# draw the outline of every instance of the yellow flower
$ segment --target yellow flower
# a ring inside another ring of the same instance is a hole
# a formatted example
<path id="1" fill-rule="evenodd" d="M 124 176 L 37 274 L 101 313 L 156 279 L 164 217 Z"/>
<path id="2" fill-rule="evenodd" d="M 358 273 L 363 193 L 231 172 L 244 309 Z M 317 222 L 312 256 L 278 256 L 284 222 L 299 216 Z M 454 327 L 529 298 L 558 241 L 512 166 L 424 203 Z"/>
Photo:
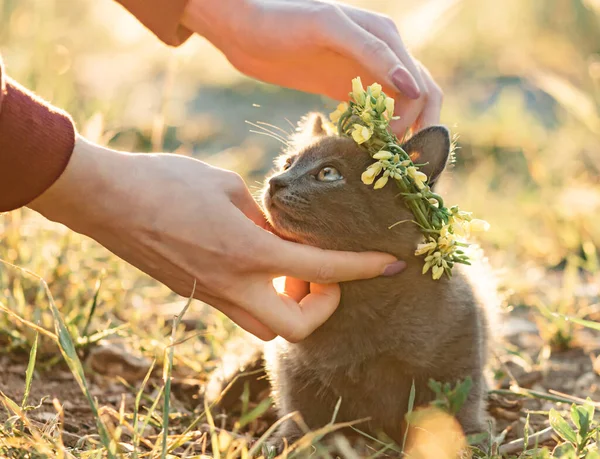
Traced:
<path id="1" fill-rule="evenodd" d="M 468 221 L 460 219 L 461 218 L 450 217 L 449 222 L 451 224 L 454 234 L 461 237 L 467 238 L 470 234 L 470 224 Z"/>
<path id="2" fill-rule="evenodd" d="M 407 168 L 407 173 L 413 180 L 419 189 L 423 189 L 425 187 L 425 183 L 427 180 L 427 176 L 423 173 L 417 170 L 417 168 L 413 166 L 411 166 Z"/>
<path id="3" fill-rule="evenodd" d="M 432 277 L 435 281 L 436 280 L 440 279 L 444 272 L 444 268 L 441 266 L 436 266 L 438 265 L 432 267 Z"/>
<path id="4" fill-rule="evenodd" d="M 389 159 L 393 157 L 393 155 L 391 152 L 384 150 L 382 150 L 372 156 L 374 157 L 372 158 L 380 160 L 385 160 Z"/>
<path id="5" fill-rule="evenodd" d="M 427 243 L 418 244 L 417 249 L 415 252 L 415 255 L 418 256 L 422 255 L 431 251 L 435 250 L 437 246 L 437 243 L 433 240 Z"/>
<path id="6" fill-rule="evenodd" d="M 422 274 L 426 274 L 429 269 L 431 266 L 431 261 L 427 261 L 424 265 L 422 270 Z"/>
<path id="7" fill-rule="evenodd" d="M 333 123 L 337 123 L 342 115 L 348 110 L 348 103 L 344 102 L 341 102 L 337 107 L 335 111 L 330 114 L 330 118 Z"/>
<path id="8" fill-rule="evenodd" d="M 471 231 L 476 232 L 484 232 L 489 230 L 490 226 L 490 224 L 486 221 L 479 219 L 472 219 L 470 223 L 470 227 Z"/>
<path id="9" fill-rule="evenodd" d="M 378 162 L 369 166 L 361 175 L 361 179 L 364 184 L 368 185 L 372 184 L 374 180 L 379 174 L 383 168 L 382 163 Z"/>
<path id="10" fill-rule="evenodd" d="M 377 99 L 381 95 L 382 87 L 381 85 L 377 83 L 373 83 L 370 87 L 369 85 L 370 92 L 373 97 Z"/>
<path id="11" fill-rule="evenodd" d="M 394 111 L 394 106 L 395 102 L 393 98 L 386 97 L 385 101 L 386 111 L 387 118 L 390 119 L 393 117 Z"/>
<path id="12" fill-rule="evenodd" d="M 377 99 L 377 101 L 375 107 L 376 111 L 380 114 L 384 112 L 386 108 L 386 101 L 387 97 L 383 94 L 381 94 Z"/>
<path id="13" fill-rule="evenodd" d="M 372 135 L 372 131 L 367 127 L 360 124 L 353 124 L 354 129 L 352 132 L 352 136 L 356 143 L 361 144 L 369 140 Z"/>
<path id="14" fill-rule="evenodd" d="M 437 245 L 441 251 L 447 253 L 451 252 L 454 246 L 455 240 L 455 236 L 449 233 L 448 232 L 448 236 L 440 236 L 437 241 Z"/>
<path id="15" fill-rule="evenodd" d="M 375 182 L 374 189 L 379 189 L 384 187 L 387 183 L 389 179 L 389 175 L 387 176 L 382 177 Z"/>
<path id="16" fill-rule="evenodd" d="M 370 111 L 365 110 L 360 116 L 360 117 L 365 123 L 370 124 L 372 123 L 373 119 L 372 115 L 371 115 Z"/>
<path id="17" fill-rule="evenodd" d="M 355 102 L 360 105 L 364 105 L 365 101 L 365 91 L 362 84 L 360 77 L 357 77 L 352 80 L 352 96 Z"/>

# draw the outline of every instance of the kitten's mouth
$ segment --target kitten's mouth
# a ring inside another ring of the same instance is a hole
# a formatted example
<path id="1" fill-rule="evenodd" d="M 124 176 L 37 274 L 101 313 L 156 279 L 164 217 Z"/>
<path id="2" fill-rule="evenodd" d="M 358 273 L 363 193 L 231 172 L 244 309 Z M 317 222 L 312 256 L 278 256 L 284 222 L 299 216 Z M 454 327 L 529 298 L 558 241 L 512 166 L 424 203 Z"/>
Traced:
<path id="1" fill-rule="evenodd" d="M 287 206 L 267 195 L 264 200 L 265 213 L 270 227 L 269 229 L 276 235 L 281 238 L 293 242 L 302 242 L 301 238 L 297 232 L 302 222 L 299 219 L 292 217 L 289 206 Z"/>

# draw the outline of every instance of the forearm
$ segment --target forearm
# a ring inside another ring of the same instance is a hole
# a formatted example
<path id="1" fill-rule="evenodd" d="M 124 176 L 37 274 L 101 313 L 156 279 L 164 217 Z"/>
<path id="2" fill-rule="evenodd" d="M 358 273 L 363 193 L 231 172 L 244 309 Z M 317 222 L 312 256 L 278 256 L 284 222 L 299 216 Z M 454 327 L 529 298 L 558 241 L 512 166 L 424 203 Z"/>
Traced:
<path id="1" fill-rule="evenodd" d="M 8 77 L 4 71 L 0 56 L 0 82 L 1 86 L 0 107 L 0 212 L 12 210 L 27 204 L 51 186 L 62 173 L 66 166 L 73 150 L 75 135 L 75 130 L 72 120 L 67 114 L 43 101 Z"/>

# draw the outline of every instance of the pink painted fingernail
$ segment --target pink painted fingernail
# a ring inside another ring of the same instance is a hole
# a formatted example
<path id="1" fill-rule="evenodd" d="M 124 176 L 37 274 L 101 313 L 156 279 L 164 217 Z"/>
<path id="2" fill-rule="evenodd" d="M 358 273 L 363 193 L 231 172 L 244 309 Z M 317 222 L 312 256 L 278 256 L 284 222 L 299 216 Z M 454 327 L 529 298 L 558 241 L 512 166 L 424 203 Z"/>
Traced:
<path id="1" fill-rule="evenodd" d="M 407 265 L 405 261 L 400 260 L 388 265 L 387 265 L 382 274 L 382 276 L 386 276 L 387 277 L 395 275 L 399 273 L 405 269 Z"/>
<path id="2" fill-rule="evenodd" d="M 391 79 L 394 84 L 399 91 L 407 97 L 411 99 L 418 99 L 421 94 L 420 90 L 414 78 L 405 68 L 401 67 L 396 67 L 391 73 Z"/>

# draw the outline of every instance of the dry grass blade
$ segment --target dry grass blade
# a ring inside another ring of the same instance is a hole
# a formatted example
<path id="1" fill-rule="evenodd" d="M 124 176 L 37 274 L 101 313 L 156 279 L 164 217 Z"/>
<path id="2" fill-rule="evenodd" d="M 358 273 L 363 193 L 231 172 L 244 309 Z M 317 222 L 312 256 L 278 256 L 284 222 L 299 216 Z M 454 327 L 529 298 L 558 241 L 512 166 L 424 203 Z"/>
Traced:
<path id="1" fill-rule="evenodd" d="M 39 333 L 36 333 L 33 345 L 30 352 L 29 359 L 26 371 L 25 388 L 21 405 L 22 408 L 25 408 L 30 391 L 34 372 L 38 345 Z"/>
<path id="2" fill-rule="evenodd" d="M 543 443 L 557 436 L 551 426 L 534 434 L 529 435 L 527 439 L 521 438 L 512 441 L 500 446 L 499 451 L 500 455 L 510 455 L 520 453 L 526 449 Z"/>
<path id="3" fill-rule="evenodd" d="M 90 325 L 96 309 L 98 301 L 98 298 L 102 284 L 102 279 L 104 275 L 104 270 L 96 282 L 94 297 L 93 297 L 92 302 L 88 316 L 84 327 L 81 333 L 82 337 L 87 337 L 88 331 Z"/>
<path id="4" fill-rule="evenodd" d="M 168 348 L 168 355 L 165 359 L 163 370 L 164 392 L 163 419 L 162 448 L 161 459 L 165 459 L 169 449 L 167 445 L 170 408 L 171 380 L 171 376 L 173 367 L 174 353 L 177 329 L 193 300 L 196 288 L 196 279 L 194 282 L 191 294 L 187 302 L 181 312 L 176 317 L 172 326 L 172 331 Z"/>
<path id="5" fill-rule="evenodd" d="M 22 318 L 20 316 L 9 309 L 2 303 L 0 301 L 0 310 L 1 310 L 10 316 L 14 318 L 23 324 L 34 330 L 38 333 L 42 334 L 56 342 L 58 342 L 58 337 L 53 333 L 37 325 L 32 322 Z M 0 262 L 5 263 L 1 259 Z"/>
<path id="6" fill-rule="evenodd" d="M 139 408 L 141 401 L 141 399 L 148 381 L 151 375 L 156 363 L 156 358 L 151 364 L 141 384 L 139 389 L 136 394 L 134 406 L 133 417 L 133 425 L 132 429 L 133 433 L 133 449 L 134 447 L 133 455 L 134 459 L 138 457 L 138 450 L 140 442 L 141 436 L 144 434 L 138 430 L 139 416 Z"/>

